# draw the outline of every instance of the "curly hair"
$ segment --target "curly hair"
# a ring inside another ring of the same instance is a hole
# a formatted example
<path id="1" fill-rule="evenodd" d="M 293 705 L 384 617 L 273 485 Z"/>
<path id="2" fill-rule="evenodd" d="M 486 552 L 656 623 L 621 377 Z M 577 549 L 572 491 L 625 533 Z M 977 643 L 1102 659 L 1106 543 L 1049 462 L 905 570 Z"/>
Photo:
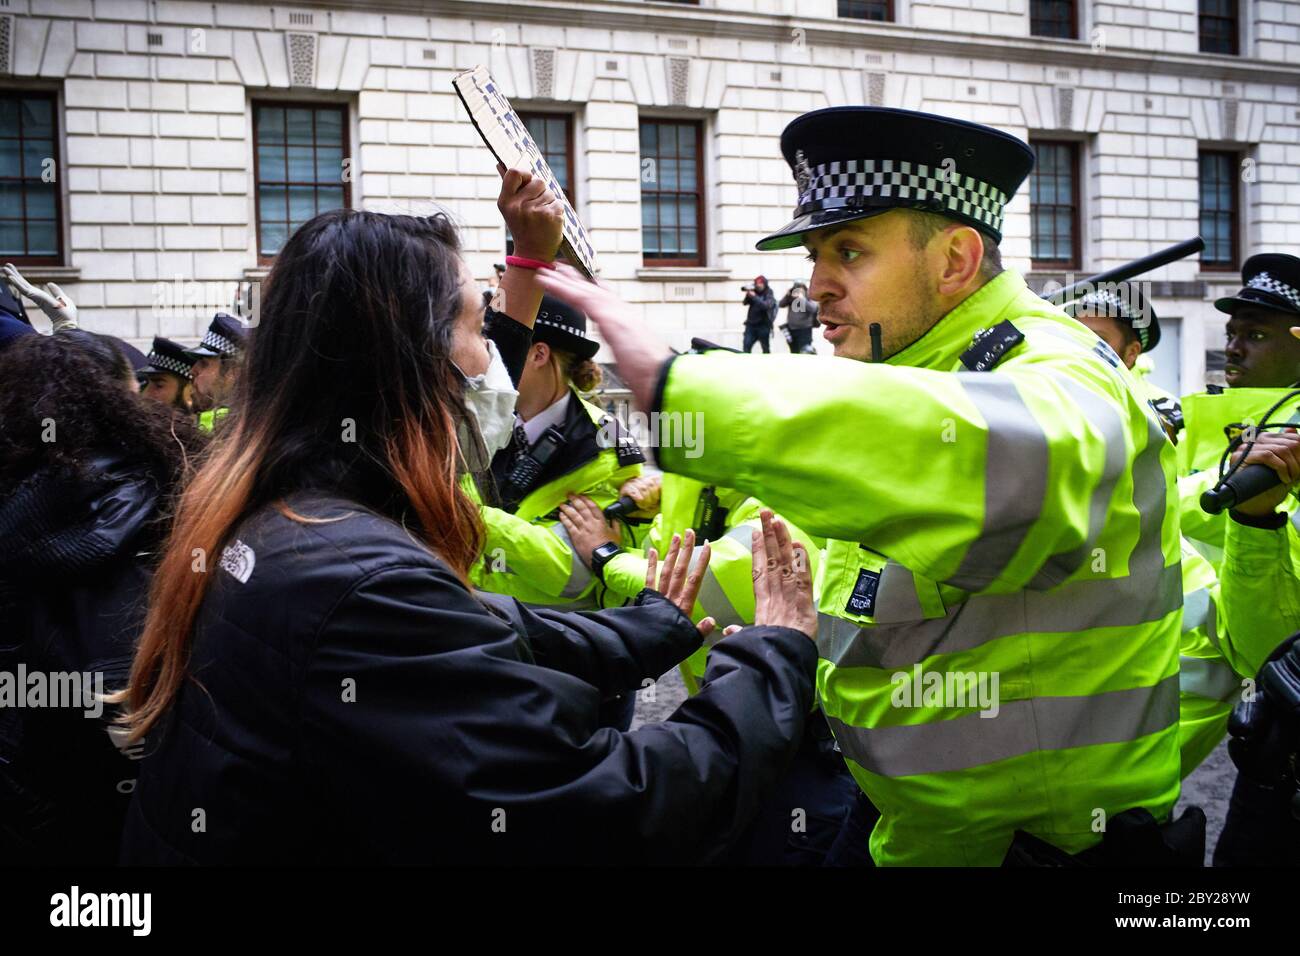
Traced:
<path id="1" fill-rule="evenodd" d="M 127 384 L 134 379 L 131 365 L 113 339 L 83 330 L 66 330 L 53 335 L 26 336 L 0 354 L 0 494 L 7 493 L 36 471 L 45 468 L 69 477 L 82 474 L 87 463 L 98 454 L 119 449 L 149 469 L 165 496 L 175 492 L 183 481 L 192 456 L 202 450 L 203 438 L 193 424 L 160 404 L 143 399 Z"/>

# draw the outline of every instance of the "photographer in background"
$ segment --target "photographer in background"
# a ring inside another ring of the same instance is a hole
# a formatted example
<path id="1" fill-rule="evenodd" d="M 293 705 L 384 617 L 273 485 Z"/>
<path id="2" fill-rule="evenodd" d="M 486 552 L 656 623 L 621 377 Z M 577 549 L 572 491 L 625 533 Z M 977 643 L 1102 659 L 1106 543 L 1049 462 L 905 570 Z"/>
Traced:
<path id="1" fill-rule="evenodd" d="M 745 294 L 743 301 L 748 307 L 742 351 L 749 353 L 756 342 L 760 344 L 764 353 L 770 353 L 770 336 L 775 315 L 777 308 L 774 295 L 765 277 L 760 274 L 751 285 L 741 286 Z"/>
<path id="2" fill-rule="evenodd" d="M 812 329 L 821 325 L 818 319 L 819 305 L 808 297 L 807 284 L 801 280 L 797 280 L 778 304 L 780 308 L 787 308 L 787 321 L 781 327 L 785 334 L 790 353 L 816 354 L 812 343 Z"/>

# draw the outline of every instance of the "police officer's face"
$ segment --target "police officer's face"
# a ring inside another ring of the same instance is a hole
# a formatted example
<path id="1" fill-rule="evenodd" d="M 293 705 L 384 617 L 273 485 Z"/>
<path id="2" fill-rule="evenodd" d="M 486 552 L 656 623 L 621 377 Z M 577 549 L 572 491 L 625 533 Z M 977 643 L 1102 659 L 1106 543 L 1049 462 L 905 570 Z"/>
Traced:
<path id="1" fill-rule="evenodd" d="M 1077 320 L 1086 326 L 1111 347 L 1129 369 L 1133 368 L 1141 351 L 1141 342 L 1125 334 L 1125 330 L 1121 323 L 1113 317 L 1085 313 L 1076 316 Z"/>
<path id="2" fill-rule="evenodd" d="M 188 412 L 190 406 L 190 383 L 184 383 L 178 376 L 164 372 L 148 374 L 146 382 L 140 393 L 146 397 Z"/>
<path id="3" fill-rule="evenodd" d="M 902 211 L 892 211 L 873 217 L 815 231 L 803 237 L 814 265 L 808 296 L 819 304 L 824 339 L 833 345 L 835 355 L 861 361 L 871 361 L 870 324 L 880 323 L 883 357 L 891 356 L 916 340 L 942 316 L 928 258 L 912 241 L 909 220 Z"/>
<path id="4" fill-rule="evenodd" d="M 1226 323 L 1225 378 L 1228 385 L 1235 387 L 1286 387 L 1300 380 L 1300 342 L 1290 334 L 1289 329 L 1296 322 L 1294 317 L 1280 312 L 1260 308 L 1246 307 L 1238 310 Z"/>
<path id="5" fill-rule="evenodd" d="M 220 359 L 213 357 L 204 357 L 197 360 L 192 369 L 193 379 L 193 386 L 196 397 L 205 409 L 213 407 L 216 403 L 219 377 L 220 373 Z"/>

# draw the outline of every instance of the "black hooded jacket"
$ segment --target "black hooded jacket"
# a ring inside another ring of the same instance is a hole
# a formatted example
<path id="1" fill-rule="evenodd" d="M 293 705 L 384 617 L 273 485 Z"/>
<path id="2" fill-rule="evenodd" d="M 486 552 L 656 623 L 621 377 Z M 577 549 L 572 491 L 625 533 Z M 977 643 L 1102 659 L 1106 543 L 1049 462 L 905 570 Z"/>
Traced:
<path id="1" fill-rule="evenodd" d="M 138 764 L 116 745 L 108 731 L 117 710 L 105 704 L 99 716 L 87 716 L 84 695 L 72 706 L 23 706 L 5 694 L 22 694 L 27 704 L 37 703 L 31 675 L 40 673 L 52 691 L 54 675 L 91 675 L 77 686 L 83 691 L 120 689 L 127 681 L 136 640 L 143 624 L 153 557 L 160 533 L 158 488 L 153 478 L 120 455 L 107 454 L 92 461 L 77 477 L 38 470 L 0 501 L 0 683 L 0 750 L 0 859 L 16 863 L 113 863 L 117 856 L 122 824 Z"/>
<path id="2" fill-rule="evenodd" d="M 704 688 L 666 721 L 626 733 L 597 725 L 600 700 L 650 683 L 700 646 L 698 631 L 669 601 L 647 590 L 633 607 L 581 614 L 527 609 L 510 598 L 471 593 L 447 566 L 399 524 L 345 499 L 303 491 L 286 502 L 307 524 L 267 506 L 240 524 L 223 556 L 197 617 L 188 679 L 161 723 L 150 733 L 123 844 L 123 862 L 134 864 L 216 863 L 629 863 L 710 859 L 739 834 L 796 750 L 812 702 L 816 648 L 806 635 L 781 627 L 750 627 L 714 647 Z"/>

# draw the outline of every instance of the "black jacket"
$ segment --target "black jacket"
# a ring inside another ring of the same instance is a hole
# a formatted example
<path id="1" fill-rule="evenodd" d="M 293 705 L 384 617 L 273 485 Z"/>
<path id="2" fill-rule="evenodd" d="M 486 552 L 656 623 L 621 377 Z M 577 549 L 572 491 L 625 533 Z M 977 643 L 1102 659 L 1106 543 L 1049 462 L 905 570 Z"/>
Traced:
<path id="1" fill-rule="evenodd" d="M 471 594 L 445 565 L 397 524 L 345 500 L 303 493 L 289 499 L 294 512 L 331 521 L 304 525 L 266 507 L 239 526 L 199 612 L 189 680 L 149 741 L 123 844 L 126 863 L 468 863 L 689 861 L 714 854 L 741 830 L 795 751 L 813 698 L 814 642 L 790 629 L 754 626 L 717 644 L 710 657 L 707 686 L 666 721 L 628 733 L 597 727 L 600 700 L 656 678 L 697 648 L 701 640 L 689 620 L 659 596 L 643 592 L 637 606 L 587 614 L 527 610 L 511 599 Z"/>
<path id="2" fill-rule="evenodd" d="M 103 674 L 102 689 L 108 693 L 126 685 L 135 643 L 143 622 L 152 567 L 152 553 L 161 534 L 157 485 L 146 473 L 115 454 L 93 460 L 81 477 L 55 476 L 44 470 L 31 476 L 0 503 L 0 670 L 15 679 L 19 673 Z M 11 862 L 111 864 L 116 859 L 125 812 L 138 765 L 116 746 L 107 731 L 116 711 L 105 704 L 101 716 L 86 718 L 86 707 L 38 708 L 0 707 L 0 859 Z"/>
<path id="3" fill-rule="evenodd" d="M 745 324 L 749 326 L 772 326 L 777 309 L 777 305 L 774 294 L 770 286 L 766 286 L 762 292 L 746 292 L 743 303 L 748 305 L 748 309 Z"/>

